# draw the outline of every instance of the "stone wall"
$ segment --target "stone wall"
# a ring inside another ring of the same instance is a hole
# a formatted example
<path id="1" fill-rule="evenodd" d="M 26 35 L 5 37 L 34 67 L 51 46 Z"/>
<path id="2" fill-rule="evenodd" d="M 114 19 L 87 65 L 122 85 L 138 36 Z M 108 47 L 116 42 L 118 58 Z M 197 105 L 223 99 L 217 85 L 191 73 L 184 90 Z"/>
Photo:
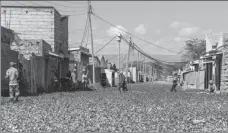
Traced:
<path id="1" fill-rule="evenodd" d="M 25 58 L 29 60 L 33 53 L 34 54 L 37 56 L 44 56 L 44 52 L 49 51 L 51 51 L 51 46 L 44 41 L 42 40 L 22 40 L 22 45 L 20 46 L 18 46 L 13 43 L 11 45 L 11 49 L 15 51 L 16 51 L 20 52 L 18 53 L 24 55 Z"/>
<path id="2" fill-rule="evenodd" d="M 228 59 L 228 47 L 225 47 L 223 51 L 223 57 L 221 75 L 221 85 L 220 90 L 223 92 L 228 92 L 228 63 L 227 65 Z"/>

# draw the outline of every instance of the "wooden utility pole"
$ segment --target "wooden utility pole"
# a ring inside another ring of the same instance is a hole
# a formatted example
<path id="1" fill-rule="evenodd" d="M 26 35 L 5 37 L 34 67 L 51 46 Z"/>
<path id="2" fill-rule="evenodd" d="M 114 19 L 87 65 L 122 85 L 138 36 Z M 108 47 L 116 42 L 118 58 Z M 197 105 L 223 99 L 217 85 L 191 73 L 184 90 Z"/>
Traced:
<path id="1" fill-rule="evenodd" d="M 126 77 L 129 77 L 128 76 L 128 72 L 129 66 L 128 68 L 129 62 L 129 58 L 131 49 L 132 41 L 130 36 L 129 46 L 127 58 L 126 63 Z M 127 81 L 126 84 L 128 83 Z M 129 78 L 127 78 L 127 79 L 128 79 Z"/>
<path id="2" fill-rule="evenodd" d="M 92 9 L 91 2 L 92 1 L 88 0 L 88 13 L 90 28 L 91 42 L 92 56 L 92 62 L 93 66 L 92 64 L 93 72 L 93 85 L 95 82 L 95 71 L 94 56 L 94 49 L 93 42 L 92 27 L 91 17 Z"/>
<path id="3" fill-rule="evenodd" d="M 10 29 L 11 21 L 11 9 L 10 12 L 9 24 L 8 28 Z"/>

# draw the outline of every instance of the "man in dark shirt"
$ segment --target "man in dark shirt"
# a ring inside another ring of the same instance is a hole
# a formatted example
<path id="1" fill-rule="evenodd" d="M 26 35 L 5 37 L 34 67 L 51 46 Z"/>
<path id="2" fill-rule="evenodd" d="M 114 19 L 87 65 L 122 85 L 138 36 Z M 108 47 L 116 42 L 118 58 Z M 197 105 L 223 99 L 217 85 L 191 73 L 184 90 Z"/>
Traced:
<path id="1" fill-rule="evenodd" d="M 171 90 L 171 92 L 174 91 L 176 92 L 177 91 L 176 88 L 178 79 L 177 74 L 178 73 L 175 73 L 173 79 L 173 84 Z"/>

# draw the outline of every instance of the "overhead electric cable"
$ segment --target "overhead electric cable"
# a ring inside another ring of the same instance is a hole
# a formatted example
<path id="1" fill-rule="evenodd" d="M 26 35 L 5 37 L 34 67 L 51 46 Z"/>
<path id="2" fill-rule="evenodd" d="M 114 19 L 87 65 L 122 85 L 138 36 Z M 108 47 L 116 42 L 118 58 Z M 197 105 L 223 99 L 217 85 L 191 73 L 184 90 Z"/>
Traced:
<path id="1" fill-rule="evenodd" d="M 114 55 L 113 57 L 107 59 L 109 60 L 113 59 L 117 57 L 118 57 L 118 55 Z M 125 50 L 125 51 L 120 54 L 122 54 L 127 52 L 129 50 Z"/>
<path id="2" fill-rule="evenodd" d="M 45 1 L 45 2 L 56 5 L 56 6 L 60 6 L 70 8 L 75 8 L 73 9 L 78 8 L 88 8 L 86 7 L 78 7 L 68 6 L 57 4 L 53 2 L 47 1 Z"/>
<path id="3" fill-rule="evenodd" d="M 88 19 L 89 19 L 87 14 L 86 24 L 85 25 L 84 34 L 81 42 L 81 46 L 82 46 L 85 36 L 87 32 L 88 26 Z"/>
<path id="4" fill-rule="evenodd" d="M 103 49 L 113 41 L 116 37 L 116 36 L 112 38 L 108 43 L 98 50 L 95 54 L 96 54 Z"/>
<path id="5" fill-rule="evenodd" d="M 150 42 L 140 38 L 131 33 L 124 30 L 118 27 L 104 19 L 100 17 L 94 13 L 92 13 L 94 16 L 107 23 L 110 25 L 111 25 L 120 30 L 130 35 L 135 37 L 140 40 L 155 46 L 168 51 L 174 53 L 178 53 L 173 51 L 172 51 L 168 49 L 162 47 L 154 44 Z"/>

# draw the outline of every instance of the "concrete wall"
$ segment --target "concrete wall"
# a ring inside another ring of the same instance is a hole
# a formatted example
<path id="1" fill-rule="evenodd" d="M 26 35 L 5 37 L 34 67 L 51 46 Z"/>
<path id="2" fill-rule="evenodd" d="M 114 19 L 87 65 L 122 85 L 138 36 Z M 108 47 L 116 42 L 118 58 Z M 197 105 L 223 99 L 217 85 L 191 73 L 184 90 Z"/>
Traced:
<path id="1" fill-rule="evenodd" d="M 63 45 L 62 46 L 63 51 L 64 55 L 66 55 L 67 57 L 68 53 L 68 17 L 61 17 L 60 21 L 61 19 L 61 32 L 62 30 L 61 35 L 61 39 L 63 40 L 61 40 Z"/>

